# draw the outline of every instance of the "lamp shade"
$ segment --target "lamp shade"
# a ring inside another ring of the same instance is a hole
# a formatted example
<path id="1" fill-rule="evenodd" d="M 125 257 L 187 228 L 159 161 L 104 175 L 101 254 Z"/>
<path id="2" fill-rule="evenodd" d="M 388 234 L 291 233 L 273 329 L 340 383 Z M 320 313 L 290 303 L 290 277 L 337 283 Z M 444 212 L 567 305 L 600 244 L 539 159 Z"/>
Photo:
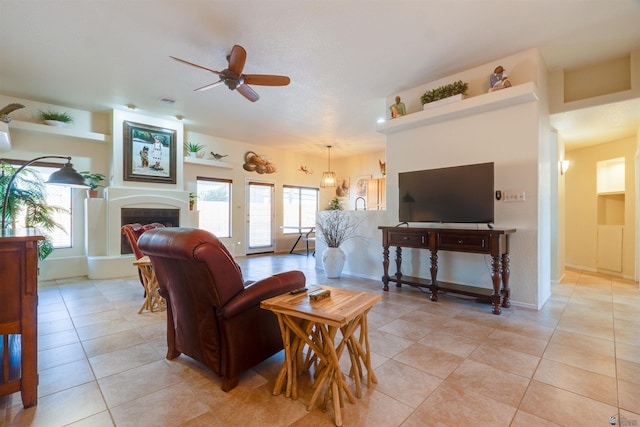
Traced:
<path id="1" fill-rule="evenodd" d="M 64 185 L 75 187 L 79 187 L 88 188 L 89 186 L 83 177 L 74 169 L 72 164 L 70 163 L 71 157 L 59 156 L 41 156 L 28 161 L 15 171 L 10 178 L 5 188 L 4 201 L 2 207 L 1 226 L 0 231 L 4 233 L 6 222 L 6 216 L 9 197 L 15 178 L 23 169 L 39 160 L 50 158 L 66 159 L 67 163 L 59 170 L 51 174 L 46 183 Z"/>
<path id="2" fill-rule="evenodd" d="M 337 182 L 336 175 L 332 170 L 331 172 L 330 159 L 331 145 L 327 145 L 328 151 L 328 171 L 323 172 L 321 180 L 320 187 L 324 188 L 331 187 L 337 187 Z"/>
<path id="3" fill-rule="evenodd" d="M 336 175 L 333 171 L 329 171 L 327 172 L 323 172 L 320 186 L 324 188 L 329 187 L 336 187 L 337 183 Z"/>
<path id="4" fill-rule="evenodd" d="M 84 177 L 75 170 L 70 162 L 67 162 L 62 168 L 55 172 L 50 175 L 47 181 L 48 184 L 53 184 L 64 185 L 74 187 L 81 187 L 88 188 L 89 186 L 86 182 Z"/>

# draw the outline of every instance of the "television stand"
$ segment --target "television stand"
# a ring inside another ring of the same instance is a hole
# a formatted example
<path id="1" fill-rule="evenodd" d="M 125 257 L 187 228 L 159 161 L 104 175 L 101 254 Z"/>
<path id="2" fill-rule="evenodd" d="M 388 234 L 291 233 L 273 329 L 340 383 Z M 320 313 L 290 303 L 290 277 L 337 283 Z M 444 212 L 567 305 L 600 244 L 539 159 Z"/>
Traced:
<path id="1" fill-rule="evenodd" d="M 500 315 L 502 307 L 506 308 L 510 307 L 510 296 L 509 279 L 510 275 L 509 238 L 517 230 L 497 228 L 482 230 L 474 229 L 423 227 L 401 227 L 379 226 L 382 233 L 383 257 L 383 291 L 389 291 L 388 282 L 395 282 L 397 287 L 406 284 L 411 286 L 428 288 L 431 292 L 430 299 L 434 302 L 438 300 L 438 291 L 443 291 L 492 300 L 492 314 Z M 482 254 L 491 256 L 491 274 L 493 289 L 489 289 L 438 281 L 438 250 Z M 430 279 L 408 276 L 404 276 L 401 269 L 402 261 L 402 248 L 411 248 L 426 249 L 430 251 Z M 396 272 L 394 276 L 389 276 L 388 272 L 389 264 L 389 246 L 396 246 Z"/>

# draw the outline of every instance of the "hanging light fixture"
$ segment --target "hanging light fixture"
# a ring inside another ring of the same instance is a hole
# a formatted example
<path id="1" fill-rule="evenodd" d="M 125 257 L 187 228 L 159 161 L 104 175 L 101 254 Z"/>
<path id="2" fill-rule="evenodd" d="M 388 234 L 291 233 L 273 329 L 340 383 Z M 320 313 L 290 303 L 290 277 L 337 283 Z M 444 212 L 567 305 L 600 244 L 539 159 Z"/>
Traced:
<path id="1" fill-rule="evenodd" d="M 336 179 L 336 174 L 331 170 L 330 161 L 330 153 L 331 145 L 327 145 L 328 151 L 328 171 L 323 172 L 320 186 L 323 188 L 332 187 L 336 187 L 337 180 Z"/>

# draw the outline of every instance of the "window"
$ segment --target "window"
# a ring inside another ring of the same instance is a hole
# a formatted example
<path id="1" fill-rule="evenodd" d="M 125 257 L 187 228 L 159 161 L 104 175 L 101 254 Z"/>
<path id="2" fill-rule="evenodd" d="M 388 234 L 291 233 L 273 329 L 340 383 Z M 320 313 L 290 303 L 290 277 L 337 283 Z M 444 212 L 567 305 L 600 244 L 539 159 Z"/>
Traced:
<path id="1" fill-rule="evenodd" d="M 62 209 L 52 214 L 52 218 L 61 228 L 56 227 L 51 231 L 46 231 L 54 248 L 68 248 L 72 247 L 72 191 L 71 187 L 60 185 L 45 185 L 46 197 L 46 205 L 60 207 Z M 50 164 L 53 166 L 46 166 L 46 163 L 35 163 L 27 168 L 37 171 L 41 176 L 42 180 L 46 182 L 51 174 L 59 170 L 62 165 Z M 25 212 L 23 211 L 17 217 L 17 223 L 25 225 Z M 6 161 L 14 167 L 18 168 L 24 164 L 18 161 Z M 20 179 L 15 179 L 14 186 L 19 184 Z"/>
<path id="2" fill-rule="evenodd" d="M 227 238 L 231 237 L 231 187 L 232 181 L 228 180 L 202 177 L 197 177 L 197 189 L 199 217 L 199 228 L 209 231 L 220 238 L 226 237 Z"/>
<path id="3" fill-rule="evenodd" d="M 291 227 L 314 227 L 316 213 L 318 209 L 318 201 L 319 191 L 317 188 L 285 186 L 283 188 L 283 225 Z M 282 231 L 286 234 L 298 233 L 298 231 L 286 228 Z"/>

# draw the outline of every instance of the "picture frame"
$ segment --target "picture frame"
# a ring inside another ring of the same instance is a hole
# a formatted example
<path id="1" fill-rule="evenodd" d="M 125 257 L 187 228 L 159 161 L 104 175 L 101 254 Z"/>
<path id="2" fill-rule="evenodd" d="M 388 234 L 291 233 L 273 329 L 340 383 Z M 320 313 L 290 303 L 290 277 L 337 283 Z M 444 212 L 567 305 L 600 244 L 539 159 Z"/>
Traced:
<path id="1" fill-rule="evenodd" d="M 336 186 L 336 191 L 335 193 L 337 198 L 342 199 L 349 199 L 350 189 L 350 177 L 341 177 L 337 179 Z"/>
<path id="2" fill-rule="evenodd" d="M 123 165 L 124 181 L 131 181 L 152 182 L 170 184 L 176 184 L 176 162 L 177 150 L 176 141 L 178 132 L 174 129 L 169 129 L 133 122 L 123 121 Z"/>
<path id="3" fill-rule="evenodd" d="M 363 197 L 366 201 L 367 193 L 366 189 L 367 183 L 367 181 L 372 178 L 372 175 L 363 175 L 365 176 L 360 176 L 356 178 L 355 186 L 353 192 L 356 198 L 359 197 Z"/>

